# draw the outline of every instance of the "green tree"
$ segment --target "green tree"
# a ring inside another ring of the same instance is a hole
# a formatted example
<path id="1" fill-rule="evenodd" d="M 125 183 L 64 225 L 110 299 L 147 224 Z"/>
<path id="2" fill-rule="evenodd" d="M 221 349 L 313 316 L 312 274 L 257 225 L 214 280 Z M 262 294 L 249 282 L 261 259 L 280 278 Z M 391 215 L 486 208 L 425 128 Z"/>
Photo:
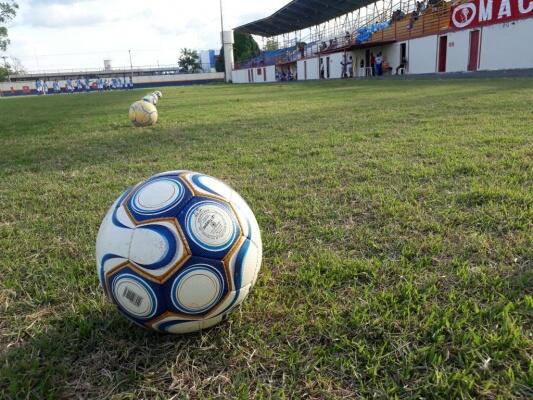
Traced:
<path id="1" fill-rule="evenodd" d="M 9 75 L 25 73 L 26 72 L 23 66 L 20 61 L 14 57 L 9 58 L 11 59 L 0 60 L 0 82 L 6 81 Z"/>
<path id="2" fill-rule="evenodd" d="M 8 31 L 5 25 L 11 20 L 15 17 L 18 8 L 18 4 L 12 0 L 8 0 L 10 1 L 0 2 L 0 51 L 6 51 L 7 47 L 10 42 L 8 36 Z"/>
<path id="3" fill-rule="evenodd" d="M 267 39 L 265 47 L 265 49 L 270 51 L 279 49 L 279 42 L 273 38 L 269 38 L 271 39 Z"/>
<path id="4" fill-rule="evenodd" d="M 234 57 L 236 62 L 237 62 L 253 57 L 260 55 L 260 50 L 259 46 L 251 34 L 239 32 L 235 32 L 234 37 Z M 216 68 L 217 72 L 225 72 L 224 49 L 222 48 L 219 56 L 216 62 Z"/>
<path id="5" fill-rule="evenodd" d="M 200 59 L 198 54 L 196 50 L 182 48 L 180 57 L 178 61 L 178 65 L 182 71 L 190 73 L 194 73 L 200 71 L 201 69 Z"/>

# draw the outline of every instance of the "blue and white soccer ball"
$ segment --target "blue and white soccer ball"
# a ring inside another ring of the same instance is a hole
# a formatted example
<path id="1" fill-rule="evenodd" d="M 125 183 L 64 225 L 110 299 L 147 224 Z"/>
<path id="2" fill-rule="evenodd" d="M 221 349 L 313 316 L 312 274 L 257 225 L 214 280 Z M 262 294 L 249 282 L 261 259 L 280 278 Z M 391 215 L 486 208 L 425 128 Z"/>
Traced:
<path id="1" fill-rule="evenodd" d="M 105 217 L 99 231 L 96 246 L 97 268 L 100 281 L 106 294 L 127 318 L 138 325 L 158 331 L 178 334 L 192 332 L 210 327 L 222 321 L 226 315 L 243 302 L 256 281 L 262 260 L 262 242 L 259 228 L 253 212 L 244 200 L 232 189 L 221 181 L 206 175 L 187 171 L 171 171 L 154 176 L 124 192 L 112 206 Z"/>

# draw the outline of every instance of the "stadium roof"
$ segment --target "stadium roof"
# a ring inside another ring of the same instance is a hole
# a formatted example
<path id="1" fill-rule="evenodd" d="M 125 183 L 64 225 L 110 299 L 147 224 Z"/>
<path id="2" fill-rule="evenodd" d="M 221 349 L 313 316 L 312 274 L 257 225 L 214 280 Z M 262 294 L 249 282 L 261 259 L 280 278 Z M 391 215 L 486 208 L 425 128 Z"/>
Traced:
<path id="1" fill-rule="evenodd" d="M 300 30 L 317 25 L 350 12 L 354 10 L 373 3 L 377 0 L 294 0 L 270 16 L 241 26 L 235 29 L 235 30 L 252 34 L 269 37 Z"/>

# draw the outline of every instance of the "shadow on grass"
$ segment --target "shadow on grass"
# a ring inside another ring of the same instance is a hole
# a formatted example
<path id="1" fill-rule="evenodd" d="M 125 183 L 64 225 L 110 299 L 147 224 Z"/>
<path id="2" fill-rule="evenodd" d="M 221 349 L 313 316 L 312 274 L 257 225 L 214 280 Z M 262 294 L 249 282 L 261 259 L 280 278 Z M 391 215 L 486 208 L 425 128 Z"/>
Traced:
<path id="1" fill-rule="evenodd" d="M 223 352 L 211 351 L 216 347 L 221 347 L 225 332 L 229 327 L 227 320 L 215 327 L 199 333 L 178 336 L 158 334 L 132 325 L 109 305 L 104 313 L 94 311 L 72 314 L 63 319 L 56 319 L 44 332 L 25 340 L 20 344 L 7 349 L 0 355 L 0 394 L 2 399 L 37 398 L 107 398 L 112 394 L 124 392 L 133 393 L 156 382 L 159 387 L 172 387 L 174 365 L 182 365 L 182 372 L 191 368 L 204 369 L 208 375 L 217 376 L 225 365 Z M 198 384 L 191 375 L 191 385 Z"/>

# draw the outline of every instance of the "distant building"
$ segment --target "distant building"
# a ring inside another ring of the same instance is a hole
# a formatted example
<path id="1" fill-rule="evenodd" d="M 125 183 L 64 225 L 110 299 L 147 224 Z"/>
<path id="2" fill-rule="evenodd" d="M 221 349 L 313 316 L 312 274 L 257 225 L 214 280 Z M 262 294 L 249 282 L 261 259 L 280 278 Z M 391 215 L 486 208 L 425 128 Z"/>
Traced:
<path id="1" fill-rule="evenodd" d="M 203 50 L 199 51 L 200 62 L 202 66 L 203 71 L 206 72 L 211 72 L 215 67 L 216 59 L 219 55 L 220 54 L 220 50 Z"/>

